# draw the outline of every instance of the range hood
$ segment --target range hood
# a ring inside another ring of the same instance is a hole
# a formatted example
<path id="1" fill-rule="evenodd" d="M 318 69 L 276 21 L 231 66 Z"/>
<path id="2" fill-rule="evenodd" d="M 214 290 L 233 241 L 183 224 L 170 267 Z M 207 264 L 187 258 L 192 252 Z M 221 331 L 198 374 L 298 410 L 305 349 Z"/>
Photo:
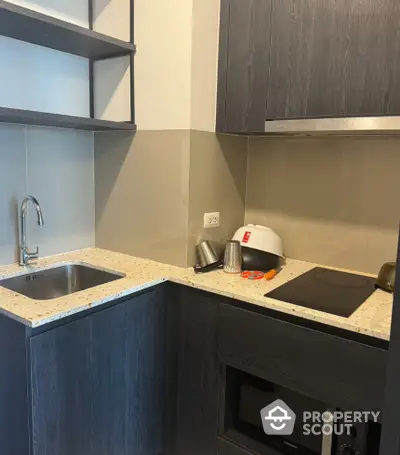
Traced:
<path id="1" fill-rule="evenodd" d="M 308 119 L 273 120 L 265 122 L 265 134 L 278 135 L 340 135 L 344 136 L 355 135 L 396 135 L 400 134 L 400 116 L 389 116 L 385 117 L 358 117 L 336 118 Z"/>

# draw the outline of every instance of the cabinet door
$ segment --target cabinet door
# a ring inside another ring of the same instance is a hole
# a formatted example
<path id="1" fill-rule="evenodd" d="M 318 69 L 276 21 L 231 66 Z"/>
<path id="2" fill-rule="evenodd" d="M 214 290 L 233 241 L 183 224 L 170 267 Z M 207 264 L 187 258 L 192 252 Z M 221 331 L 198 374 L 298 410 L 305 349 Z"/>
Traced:
<path id="1" fill-rule="evenodd" d="M 26 334 L 24 325 L 21 324 L 4 315 L 0 315 L 0 362 L 1 366 L 0 381 L 0 401 L 1 405 L 0 420 L 0 454 L 9 455 L 27 455 L 29 451 L 28 416 L 27 385 L 26 359 L 27 355 L 26 349 Z"/>
<path id="2" fill-rule="evenodd" d="M 259 132 L 264 131 L 265 123 L 265 102 L 267 94 L 269 59 L 271 8 L 272 0 L 222 0 L 221 9 L 220 40 L 217 113 L 217 132 Z"/>
<path id="3" fill-rule="evenodd" d="M 162 452 L 163 398 L 163 361 L 164 357 L 163 302 L 158 299 L 158 292 L 154 291 L 135 297 L 128 301 L 33 337 L 30 341 L 31 360 L 33 455 L 158 455 Z"/>
<path id="4" fill-rule="evenodd" d="M 371 410 L 381 410 L 387 358 L 387 351 L 383 349 L 294 324 L 233 306 L 222 304 L 220 310 L 219 355 L 222 362 L 265 379 L 271 382 L 311 397 L 322 402 L 333 404 L 344 409 Z M 236 336 L 240 330 L 241 336 Z"/>
<path id="5" fill-rule="evenodd" d="M 400 280 L 397 278 L 395 286 L 390 338 L 388 363 L 387 367 L 383 413 L 383 422 L 380 449 L 379 455 L 396 455 L 400 454 L 400 434 L 399 430 L 400 414 L 400 396 L 399 392 L 400 374 L 400 364 L 399 360 L 400 356 Z M 400 231 L 398 245 L 396 275 L 400 277 Z"/>
<path id="6" fill-rule="evenodd" d="M 400 62 L 395 57 L 400 51 L 400 32 L 398 25 L 400 18 L 400 2 L 396 0 L 273 0 L 271 36 L 270 75 L 267 98 L 267 119 L 290 118 L 358 116 L 400 114 Z"/>
<path id="7" fill-rule="evenodd" d="M 153 292 L 134 299 L 127 304 L 127 367 L 126 374 L 128 379 L 126 396 L 127 410 L 127 432 L 126 437 L 128 450 L 125 455 L 159 455 L 164 453 L 165 399 L 164 395 L 165 385 L 166 360 L 165 356 L 166 346 L 165 332 L 166 326 L 166 305 L 158 292 Z"/>
<path id="8" fill-rule="evenodd" d="M 126 357 L 125 346 L 125 305 L 119 305 L 33 337 L 30 341 L 31 359 L 33 455 L 118 455 L 126 453 L 124 445 L 126 429 L 125 422 Z"/>
<path id="9" fill-rule="evenodd" d="M 209 297 L 203 293 L 183 289 L 180 316 L 179 359 L 177 422 L 177 454 L 182 455 L 217 455 L 218 399 L 218 387 L 219 381 L 217 327 L 218 303 L 214 297 Z"/>

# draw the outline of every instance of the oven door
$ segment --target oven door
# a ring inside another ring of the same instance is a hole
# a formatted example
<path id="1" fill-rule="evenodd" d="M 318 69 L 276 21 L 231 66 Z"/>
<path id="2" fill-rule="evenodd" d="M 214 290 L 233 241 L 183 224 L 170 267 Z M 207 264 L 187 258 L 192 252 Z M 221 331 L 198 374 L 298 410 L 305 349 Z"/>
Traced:
<path id="1" fill-rule="evenodd" d="M 342 421 L 334 421 L 333 413 L 341 409 L 328 403 L 321 402 L 279 385 L 270 382 L 225 364 L 221 377 L 222 383 L 220 423 L 219 438 L 232 444 L 241 449 L 235 453 L 266 455 L 378 455 L 381 426 L 379 422 L 356 423 L 345 430 Z M 269 405 L 274 404 L 276 400 L 282 400 L 296 416 L 294 425 L 289 434 L 273 435 L 266 431 L 263 421 L 264 411 L 270 409 Z M 323 414 L 323 420 L 317 422 L 310 417 L 310 412 L 316 412 L 318 416 Z M 232 450 L 226 452 L 222 449 L 219 455 L 231 455 Z"/>
<path id="2" fill-rule="evenodd" d="M 258 434 L 258 439 L 263 440 L 265 444 L 290 454 L 313 455 L 331 455 L 334 448 L 334 441 L 332 435 L 315 434 L 310 431 L 305 432 L 302 423 L 304 412 L 315 411 L 322 413 L 330 407 L 326 404 L 297 393 L 290 390 L 265 381 L 248 377 L 239 388 L 238 426 L 243 432 L 251 433 L 256 437 L 256 430 Z M 262 408 L 277 400 L 283 400 L 296 415 L 296 422 L 294 426 L 292 434 L 281 436 L 271 436 L 264 433 L 260 412 Z"/>

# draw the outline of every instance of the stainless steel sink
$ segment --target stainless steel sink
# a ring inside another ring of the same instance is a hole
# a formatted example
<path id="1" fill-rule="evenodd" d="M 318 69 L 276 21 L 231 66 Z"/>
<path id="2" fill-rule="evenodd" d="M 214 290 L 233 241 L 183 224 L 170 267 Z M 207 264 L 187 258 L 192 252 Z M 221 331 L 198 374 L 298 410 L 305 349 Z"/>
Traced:
<path id="1" fill-rule="evenodd" d="M 47 300 L 71 294 L 123 278 L 125 275 L 115 272 L 110 272 L 97 269 L 86 265 L 78 264 L 65 264 L 51 268 L 0 280 L 0 286 L 1 286 L 35 300 Z"/>

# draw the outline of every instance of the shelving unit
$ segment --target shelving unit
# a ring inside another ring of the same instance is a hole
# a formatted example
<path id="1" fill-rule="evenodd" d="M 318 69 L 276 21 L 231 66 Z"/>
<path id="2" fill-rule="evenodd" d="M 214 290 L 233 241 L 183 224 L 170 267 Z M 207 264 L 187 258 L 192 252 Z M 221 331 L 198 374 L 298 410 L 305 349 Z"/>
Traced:
<path id="1" fill-rule="evenodd" d="M 0 107 L 0 122 L 53 127 L 59 127 L 77 129 L 92 131 L 107 131 L 114 130 L 129 131 L 136 130 L 136 126 L 132 123 L 118 122 L 89 118 L 64 115 L 26 110 Z"/>
<path id="2" fill-rule="evenodd" d="M 60 51 L 87 58 L 99 59 L 103 59 L 126 55 L 135 51 L 135 44 L 128 43 L 70 23 L 12 4 L 6 1 L 0 0 L 0 35 Z"/>
<path id="3" fill-rule="evenodd" d="M 78 117 L 19 109 L 0 107 L 0 122 L 4 122 L 81 129 L 94 131 L 117 130 L 136 130 L 134 115 L 134 56 L 136 48 L 133 42 L 133 0 L 130 0 L 130 15 L 131 41 L 127 42 L 93 31 L 93 0 L 88 0 L 89 14 L 89 29 L 4 1 L 0 0 L 0 35 L 18 40 L 89 59 L 89 88 L 90 118 Z M 99 60 L 109 59 L 124 56 L 129 56 L 131 73 L 130 95 L 131 111 L 131 119 L 126 122 L 119 122 L 107 121 L 94 118 L 94 63 Z"/>

